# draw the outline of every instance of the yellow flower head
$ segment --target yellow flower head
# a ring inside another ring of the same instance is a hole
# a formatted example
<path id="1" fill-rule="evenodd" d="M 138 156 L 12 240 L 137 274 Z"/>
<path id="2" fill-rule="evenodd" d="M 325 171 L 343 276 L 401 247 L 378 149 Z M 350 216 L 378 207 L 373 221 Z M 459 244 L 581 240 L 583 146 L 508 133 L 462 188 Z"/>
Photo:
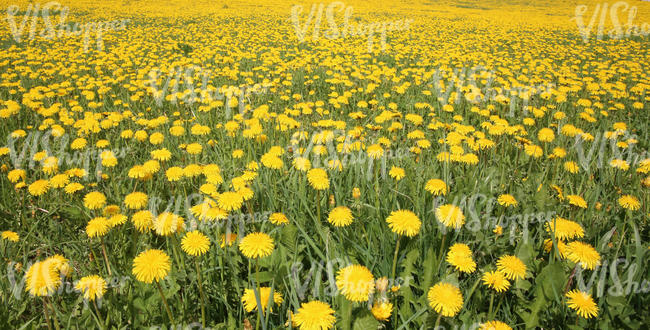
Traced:
<path id="1" fill-rule="evenodd" d="M 585 269 L 593 270 L 596 266 L 600 264 L 600 254 L 589 244 L 576 241 L 567 244 L 566 251 L 566 258 L 576 263 L 580 263 L 581 267 Z"/>
<path id="2" fill-rule="evenodd" d="M 133 264 L 132 272 L 135 277 L 139 281 L 149 284 L 155 281 L 160 281 L 166 277 L 171 268 L 170 257 L 163 251 L 156 249 L 150 249 L 141 253 L 134 259 Z"/>
<path id="3" fill-rule="evenodd" d="M 418 234 L 421 226 L 421 222 L 416 214 L 408 210 L 398 210 L 392 212 L 387 218 L 386 220 L 391 230 L 399 235 L 405 235 L 409 237 L 412 237 Z"/>
<path id="4" fill-rule="evenodd" d="M 183 251 L 190 255 L 195 256 L 199 256 L 203 254 L 208 251 L 210 244 L 209 238 L 200 232 L 196 230 L 187 233 L 183 238 L 181 242 L 181 247 Z"/>
<path id="5" fill-rule="evenodd" d="M 453 266 L 458 271 L 469 273 L 474 272 L 476 268 L 476 264 L 472 258 L 472 253 L 469 247 L 465 244 L 460 243 L 456 243 L 450 247 L 449 251 L 447 254 L 446 261 Z"/>
<path id="6" fill-rule="evenodd" d="M 497 260 L 497 269 L 505 274 L 506 277 L 511 280 L 522 279 L 525 277 L 526 272 L 527 268 L 525 264 L 521 260 L 515 256 L 509 255 L 504 255 Z"/>
<path id="7" fill-rule="evenodd" d="M 490 272 L 485 272 L 482 278 L 484 284 L 495 291 L 500 292 L 506 291 L 510 287 L 510 283 L 503 272 L 499 271 L 494 271 Z"/>
<path id="8" fill-rule="evenodd" d="M 107 284 L 105 280 L 101 277 L 97 275 L 92 275 L 81 278 L 76 284 L 74 288 L 83 293 L 84 299 L 92 301 L 96 299 L 102 298 L 107 288 Z"/>
<path id="9" fill-rule="evenodd" d="M 334 315 L 334 310 L 326 303 L 318 301 L 309 301 L 311 302 L 303 303 L 297 313 L 293 315 L 293 320 L 298 328 L 301 330 L 326 330 L 331 329 L 336 321 L 336 317 Z"/>
<path id="10" fill-rule="evenodd" d="M 449 283 L 440 282 L 429 289 L 427 296 L 430 307 L 443 316 L 448 317 L 453 317 L 460 311 L 463 305 L 463 297 L 459 288 Z"/>
<path id="11" fill-rule="evenodd" d="M 307 178 L 309 183 L 313 189 L 320 190 L 324 190 L 329 188 L 329 181 L 327 173 L 324 169 L 320 168 L 315 168 L 307 171 Z"/>
<path id="12" fill-rule="evenodd" d="M 598 316 L 598 308 L 591 295 L 585 292 L 580 291 L 576 290 L 571 291 L 566 293 L 567 300 L 567 304 L 571 309 L 575 310 L 578 315 L 584 318 L 590 318 Z"/>
<path id="13" fill-rule="evenodd" d="M 267 309 L 270 300 L 271 301 L 278 305 L 282 303 L 283 299 L 280 293 L 273 291 L 268 287 L 261 287 L 258 293 L 259 297 L 262 307 L 262 312 L 265 313 Z M 244 305 L 244 309 L 248 312 L 251 312 L 258 309 L 257 300 L 253 289 L 245 289 L 245 291 L 241 299 L 241 300 Z M 270 299 L 272 295 L 272 299 Z M 270 310 L 272 311 L 272 307 Z"/>
<path id="14" fill-rule="evenodd" d="M 465 216 L 460 208 L 450 204 L 445 204 L 437 208 L 435 212 L 437 219 L 447 227 L 459 228 L 464 224 L 465 220 Z"/>
<path id="15" fill-rule="evenodd" d="M 255 258 L 265 257 L 269 255 L 273 252 L 274 246 L 274 241 L 267 233 L 257 232 L 246 235 L 239 244 L 239 248 L 242 253 L 248 258 L 257 259 Z"/>
<path id="16" fill-rule="evenodd" d="M 339 206 L 331 210 L 327 221 L 335 226 L 340 227 L 346 226 L 352 223 L 353 219 L 352 211 L 347 207 L 343 206 Z"/>
<path id="17" fill-rule="evenodd" d="M 374 291 L 375 287 L 375 283 L 373 275 L 366 267 L 359 265 L 350 265 L 350 266 L 340 269 L 337 274 L 336 283 L 337 287 L 344 296 L 350 301 L 359 302 L 367 301 L 369 297 Z"/>
<path id="18" fill-rule="evenodd" d="M 448 191 L 448 188 L 444 181 L 443 181 L 439 179 L 432 179 L 427 182 L 424 189 L 436 196 L 441 195 L 446 195 Z"/>

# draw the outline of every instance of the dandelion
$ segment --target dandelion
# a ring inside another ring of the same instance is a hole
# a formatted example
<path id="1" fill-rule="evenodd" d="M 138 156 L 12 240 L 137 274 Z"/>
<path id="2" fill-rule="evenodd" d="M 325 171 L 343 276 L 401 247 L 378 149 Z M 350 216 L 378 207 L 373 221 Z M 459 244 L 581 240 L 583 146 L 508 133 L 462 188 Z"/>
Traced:
<path id="1" fill-rule="evenodd" d="M 552 233 L 554 232 L 556 238 L 562 240 L 566 241 L 568 239 L 580 238 L 584 237 L 584 231 L 583 227 L 579 224 L 573 221 L 559 217 L 557 217 L 552 221 L 545 223 L 545 228 L 547 232 Z"/>
<path id="2" fill-rule="evenodd" d="M 274 246 L 274 241 L 269 235 L 265 233 L 258 232 L 249 234 L 244 237 L 239 244 L 239 249 L 247 258 L 256 259 L 261 257 L 265 257 L 269 255 L 273 252 Z"/>
<path id="3" fill-rule="evenodd" d="M 476 268 L 476 264 L 472 258 L 472 253 L 469 247 L 465 244 L 460 243 L 456 243 L 450 247 L 449 251 L 447 254 L 446 261 L 453 266 L 454 266 L 457 271 L 463 272 L 470 273 L 474 272 Z"/>
<path id="4" fill-rule="evenodd" d="M 566 257 L 573 262 L 580 264 L 583 269 L 593 270 L 596 266 L 600 264 L 600 255 L 591 245 L 581 242 L 575 241 L 567 244 L 566 251 Z"/>
<path id="5" fill-rule="evenodd" d="M 624 208 L 633 211 L 639 210 L 640 206 L 639 200 L 635 197 L 630 195 L 622 195 L 618 200 L 619 205 Z"/>
<path id="6" fill-rule="evenodd" d="M 363 302 L 368 300 L 370 295 L 374 292 L 375 287 L 375 283 L 373 275 L 366 267 L 359 265 L 350 265 L 350 266 L 340 269 L 337 274 L 336 283 L 337 287 L 344 296 L 349 300 L 355 302 Z"/>
<path id="7" fill-rule="evenodd" d="M 261 307 L 262 313 L 265 313 L 270 301 L 278 305 L 282 303 L 283 301 L 281 294 L 272 290 L 268 287 L 260 287 L 258 293 L 262 308 Z M 257 300 L 253 289 L 246 289 L 241 299 L 245 309 L 248 313 L 258 309 Z M 272 307 L 270 310 L 272 311 Z"/>
<path id="8" fill-rule="evenodd" d="M 403 168 L 393 166 L 389 172 L 389 175 L 394 179 L 397 181 L 399 181 L 403 178 L 405 177 L 405 172 Z"/>
<path id="9" fill-rule="evenodd" d="M 183 251 L 192 256 L 198 256 L 202 255 L 207 252 L 209 248 L 210 242 L 209 238 L 200 232 L 196 230 L 187 233 L 181 241 L 181 247 Z"/>
<path id="10" fill-rule="evenodd" d="M 588 293 L 577 290 L 573 290 L 566 293 L 567 300 L 567 304 L 571 309 L 575 310 L 578 315 L 584 318 L 590 318 L 598 316 L 598 308 L 592 297 Z"/>
<path id="11" fill-rule="evenodd" d="M 124 204 L 130 209 L 136 210 L 141 209 L 146 206 L 148 202 L 148 198 L 147 194 L 140 192 L 134 192 L 129 194 L 125 197 Z"/>
<path id="12" fill-rule="evenodd" d="M 491 321 L 489 321 L 480 325 L 480 330 L 513 330 L 510 326 L 503 322 L 495 320 Z"/>
<path id="13" fill-rule="evenodd" d="M 519 203 L 517 201 L 512 195 L 508 194 L 503 194 L 498 197 L 497 202 L 501 205 L 506 207 L 515 206 Z"/>
<path id="14" fill-rule="evenodd" d="M 515 256 L 509 255 L 504 255 L 497 260 L 497 269 L 505 274 L 506 277 L 511 280 L 522 279 L 525 277 L 526 272 L 527 268 L 525 264 L 521 260 Z"/>
<path id="15" fill-rule="evenodd" d="M 376 301 L 378 302 L 375 302 L 371 310 L 371 312 L 375 318 L 379 321 L 387 321 L 390 317 L 392 313 L 393 309 L 393 304 L 389 302 L 385 301 L 380 301 L 382 302 Z"/>
<path id="16" fill-rule="evenodd" d="M 436 218 L 447 227 L 459 228 L 463 225 L 465 221 L 465 217 L 461 209 L 453 205 L 449 204 L 445 204 L 437 208 L 435 212 Z"/>
<path id="17" fill-rule="evenodd" d="M 42 195 L 47 192 L 49 188 L 49 184 L 48 180 L 37 180 L 28 186 L 28 191 L 32 196 L 36 196 L 37 197 Z"/>
<path id="18" fill-rule="evenodd" d="M 348 208 L 344 206 L 340 206 L 335 208 L 331 210 L 327 221 L 335 226 L 340 227 L 347 226 L 353 222 L 353 218 L 352 211 Z"/>
<path id="19" fill-rule="evenodd" d="M 440 282 L 429 289 L 427 297 L 430 307 L 436 311 L 439 315 L 447 317 L 453 317 L 461 310 L 463 303 L 463 297 L 459 288 L 449 283 Z"/>
<path id="20" fill-rule="evenodd" d="M 510 283 L 503 272 L 499 271 L 490 271 L 492 272 L 487 272 L 482 276 L 482 280 L 485 285 L 491 289 L 495 290 L 497 292 L 502 292 L 506 291 L 509 287 Z"/>
<path id="21" fill-rule="evenodd" d="M 149 284 L 155 282 L 167 311 L 168 316 L 172 324 L 174 323 L 172 314 L 159 282 L 167 276 L 171 268 L 170 257 L 163 251 L 156 249 L 149 249 L 136 256 L 133 262 L 132 272 L 138 281 Z"/>
<path id="22" fill-rule="evenodd" d="M 167 212 L 162 212 L 153 222 L 153 228 L 156 233 L 161 236 L 169 236 L 184 229 L 184 219 L 181 217 L 175 214 Z"/>
<path id="23" fill-rule="evenodd" d="M 329 182 L 328 177 L 326 171 L 320 168 L 316 168 L 308 171 L 307 176 L 309 183 L 314 189 L 319 190 L 324 190 L 329 188 Z"/>
<path id="24" fill-rule="evenodd" d="M 581 197 L 577 195 L 568 195 L 565 197 L 569 200 L 569 204 L 572 205 L 579 207 L 584 209 L 587 208 L 587 205 L 584 199 Z"/>
<path id="25" fill-rule="evenodd" d="M 442 195 L 446 195 L 448 191 L 448 188 L 444 181 L 443 181 L 439 179 L 432 179 L 428 181 L 427 182 L 425 186 L 425 190 L 431 193 L 435 196 Z"/>
<path id="26" fill-rule="evenodd" d="M 81 292 L 86 300 L 93 301 L 102 298 L 106 291 L 107 285 L 106 281 L 101 277 L 97 275 L 90 275 L 92 276 L 87 276 L 80 279 L 75 286 L 75 290 L 76 289 Z"/>
<path id="27" fill-rule="evenodd" d="M 18 242 L 19 240 L 19 236 L 16 232 L 10 231 L 3 231 L 1 234 L 1 238 L 4 239 L 8 240 L 12 242 Z"/>
<path id="28" fill-rule="evenodd" d="M 419 231 L 421 226 L 421 222 L 416 214 L 408 210 L 399 210 L 391 212 L 391 213 L 386 220 L 391 230 L 399 235 L 405 235 L 409 237 L 414 237 Z"/>
<path id="29" fill-rule="evenodd" d="M 89 209 L 92 210 L 103 208 L 106 202 L 106 198 L 104 194 L 100 192 L 94 191 L 85 195 L 84 200 L 84 206 Z"/>
<path id="30" fill-rule="evenodd" d="M 217 200 L 219 207 L 227 211 L 232 211 L 240 209 L 243 203 L 243 197 L 239 194 L 235 192 L 224 192 L 218 196 Z"/>
<path id="31" fill-rule="evenodd" d="M 336 317 L 334 315 L 334 310 L 326 303 L 318 301 L 311 301 L 306 303 L 303 303 L 293 318 L 297 327 L 301 330 L 324 330 L 331 329 L 336 321 Z"/>

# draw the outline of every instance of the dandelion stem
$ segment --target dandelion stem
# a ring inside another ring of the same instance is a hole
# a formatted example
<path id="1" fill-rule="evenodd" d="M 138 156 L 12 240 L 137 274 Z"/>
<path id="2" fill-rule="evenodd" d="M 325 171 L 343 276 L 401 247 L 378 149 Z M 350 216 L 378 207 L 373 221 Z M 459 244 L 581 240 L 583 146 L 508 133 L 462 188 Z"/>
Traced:
<path id="1" fill-rule="evenodd" d="M 202 327 L 205 328 L 205 296 L 204 292 L 202 288 L 202 280 L 198 257 L 196 258 L 195 259 L 195 263 L 197 275 L 197 279 L 199 291 L 201 298 L 201 309 L 202 323 Z"/>
<path id="2" fill-rule="evenodd" d="M 104 242 L 103 237 L 100 237 L 102 250 L 103 256 L 105 261 L 109 276 L 111 276 L 111 270 L 110 265 L 108 260 L 106 251 Z"/>
<path id="3" fill-rule="evenodd" d="M 47 326 L 49 330 L 52 330 L 50 323 L 50 319 L 49 315 L 48 306 L 47 306 L 45 298 L 43 300 L 43 306 L 45 319 Z"/>
<path id="4" fill-rule="evenodd" d="M 159 282 L 157 281 L 155 281 L 157 287 L 160 294 L 167 313 L 170 321 L 172 325 L 175 325 L 171 310 L 165 297 Z"/>
<path id="5" fill-rule="evenodd" d="M 316 193 L 316 197 L 317 215 L 317 221 L 320 225 L 321 217 L 320 198 L 320 190 L 317 190 Z"/>
<path id="6" fill-rule="evenodd" d="M 491 294 L 489 306 L 488 316 L 488 320 L 492 320 L 492 314 L 493 304 L 494 296 L 494 292 L 491 292 Z"/>
<path id="7" fill-rule="evenodd" d="M 446 238 L 446 232 L 443 236 L 441 243 L 439 254 L 437 259 L 438 265 L 438 271 L 440 268 L 440 266 L 442 262 L 442 258 L 445 244 Z"/>
<path id="8" fill-rule="evenodd" d="M 393 260 L 391 274 L 391 278 L 389 279 L 394 279 L 396 270 L 396 266 L 399 248 L 400 246 L 400 242 L 401 236 L 398 236 L 398 238 L 396 244 Z"/>
<path id="9" fill-rule="evenodd" d="M 100 320 L 100 327 L 103 329 L 105 329 L 105 326 L 104 321 L 102 317 L 98 307 L 95 300 L 93 300 L 93 305 L 95 309 L 95 311 L 97 315 L 98 320 Z"/>
<path id="10" fill-rule="evenodd" d="M 434 328 L 434 329 L 438 329 L 439 323 L 440 325 L 441 317 L 442 315 L 440 314 L 438 314 Z"/>
<path id="11" fill-rule="evenodd" d="M 54 307 L 52 302 L 47 299 L 47 297 L 45 297 L 45 302 L 46 300 L 52 309 L 52 317 L 55 329 L 58 330 L 60 330 L 60 328 L 56 314 L 56 311 Z"/>

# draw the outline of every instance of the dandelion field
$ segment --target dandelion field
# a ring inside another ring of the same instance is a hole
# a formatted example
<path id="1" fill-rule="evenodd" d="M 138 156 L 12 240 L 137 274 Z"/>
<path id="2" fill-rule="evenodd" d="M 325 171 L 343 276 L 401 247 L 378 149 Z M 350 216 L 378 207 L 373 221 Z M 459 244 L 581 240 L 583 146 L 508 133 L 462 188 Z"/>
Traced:
<path id="1" fill-rule="evenodd" d="M 0 23 L 0 183 L 0 327 L 10 329 L 435 329 L 645 329 L 650 322 L 650 227 L 650 103 L 649 46 L 650 2 L 636 1 L 621 3 L 544 1 L 353 1 L 324 3 L 280 1 L 85 1 L 40 3 L 0 0 L 4 18 Z"/>

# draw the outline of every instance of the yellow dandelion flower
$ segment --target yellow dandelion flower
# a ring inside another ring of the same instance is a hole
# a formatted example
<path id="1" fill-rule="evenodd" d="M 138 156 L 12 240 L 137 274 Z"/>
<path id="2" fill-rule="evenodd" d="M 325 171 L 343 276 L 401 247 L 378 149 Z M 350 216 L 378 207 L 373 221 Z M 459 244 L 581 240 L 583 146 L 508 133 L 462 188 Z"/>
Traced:
<path id="1" fill-rule="evenodd" d="M 459 288 L 449 283 L 440 282 L 429 289 L 427 296 L 430 307 L 443 316 L 448 317 L 453 317 L 460 311 L 463 305 L 463 297 Z"/>
<path id="2" fill-rule="evenodd" d="M 459 228 L 464 224 L 465 220 L 465 216 L 460 208 L 450 204 L 445 204 L 437 208 L 435 212 L 436 218 L 447 227 Z"/>
<path id="3" fill-rule="evenodd" d="M 296 314 L 294 314 L 293 320 L 298 328 L 301 330 L 326 330 L 331 329 L 336 321 L 336 317 L 334 315 L 334 311 L 329 304 L 319 301 L 310 301 L 301 305 Z"/>
<path id="4" fill-rule="evenodd" d="M 284 301 L 280 293 L 273 291 L 268 287 L 261 287 L 258 293 L 260 301 L 262 308 L 262 312 L 265 313 L 267 309 L 268 305 L 271 301 L 275 304 L 279 305 Z M 257 300 L 255 296 L 255 291 L 252 289 L 246 289 L 241 299 L 244 306 L 244 308 L 247 312 L 251 312 L 257 310 Z M 270 308 L 271 312 L 274 309 Z M 272 295 L 273 299 L 270 299 Z"/>
<path id="5" fill-rule="evenodd" d="M 246 235 L 239 244 L 239 248 L 242 253 L 248 258 L 257 259 L 255 258 L 265 257 L 269 255 L 273 252 L 274 246 L 274 241 L 267 233 L 257 232 Z"/>
<path id="6" fill-rule="evenodd" d="M 497 261 L 497 269 L 505 274 L 506 277 L 511 280 L 522 279 L 525 277 L 527 268 L 526 266 L 518 257 L 510 255 L 505 255 L 500 257 Z"/>
<path id="7" fill-rule="evenodd" d="M 331 210 L 328 217 L 328 222 L 338 227 L 343 227 L 349 225 L 353 222 L 353 218 L 352 211 L 347 207 L 343 206 L 339 206 Z"/>
<path id="8" fill-rule="evenodd" d="M 421 222 L 416 214 L 408 210 L 398 210 L 393 212 L 387 217 L 386 221 L 388 225 L 391 230 L 399 235 L 405 235 L 409 237 L 412 237 L 418 234 L 421 226 Z"/>
<path id="9" fill-rule="evenodd" d="M 160 281 L 166 277 L 171 268 L 170 257 L 163 251 L 156 249 L 149 249 L 136 256 L 133 262 L 132 272 L 135 277 L 139 281 L 149 284 L 155 281 Z"/>
<path id="10" fill-rule="evenodd" d="M 573 290 L 566 293 L 567 300 L 567 304 L 571 309 L 575 310 L 578 315 L 584 318 L 590 318 L 598 316 L 598 308 L 596 304 L 590 294 L 577 290 Z"/>
<path id="11" fill-rule="evenodd" d="M 96 299 L 102 298 L 107 288 L 107 284 L 105 280 L 101 277 L 97 275 L 91 275 L 82 278 L 75 284 L 75 289 L 81 292 L 86 300 L 92 301 Z"/>
<path id="12" fill-rule="evenodd" d="M 432 179 L 428 181 L 427 182 L 425 186 L 425 190 L 431 193 L 436 196 L 441 195 L 446 195 L 448 191 L 448 188 L 445 182 L 439 179 Z"/>
<path id="13" fill-rule="evenodd" d="M 573 262 L 580 264 L 583 269 L 593 270 L 596 266 L 600 264 L 600 254 L 589 244 L 576 241 L 567 244 L 566 251 L 566 257 Z"/>
<path id="14" fill-rule="evenodd" d="M 373 275 L 366 267 L 359 265 L 351 265 L 338 270 L 336 281 L 337 288 L 339 289 L 341 294 L 345 296 L 349 300 L 355 302 L 360 302 L 367 301 L 369 297 L 374 291 L 375 287 L 375 283 Z"/>
<path id="15" fill-rule="evenodd" d="M 200 232 L 196 230 L 187 233 L 183 238 L 181 242 L 181 247 L 183 251 L 190 255 L 195 256 L 199 256 L 204 254 L 209 250 L 210 242 L 209 238 Z"/>
<path id="16" fill-rule="evenodd" d="M 483 274 L 482 279 L 483 283 L 488 287 L 498 292 L 502 292 L 507 290 L 510 286 L 510 283 L 503 272 L 499 271 L 493 271 L 491 272 L 487 272 Z"/>

